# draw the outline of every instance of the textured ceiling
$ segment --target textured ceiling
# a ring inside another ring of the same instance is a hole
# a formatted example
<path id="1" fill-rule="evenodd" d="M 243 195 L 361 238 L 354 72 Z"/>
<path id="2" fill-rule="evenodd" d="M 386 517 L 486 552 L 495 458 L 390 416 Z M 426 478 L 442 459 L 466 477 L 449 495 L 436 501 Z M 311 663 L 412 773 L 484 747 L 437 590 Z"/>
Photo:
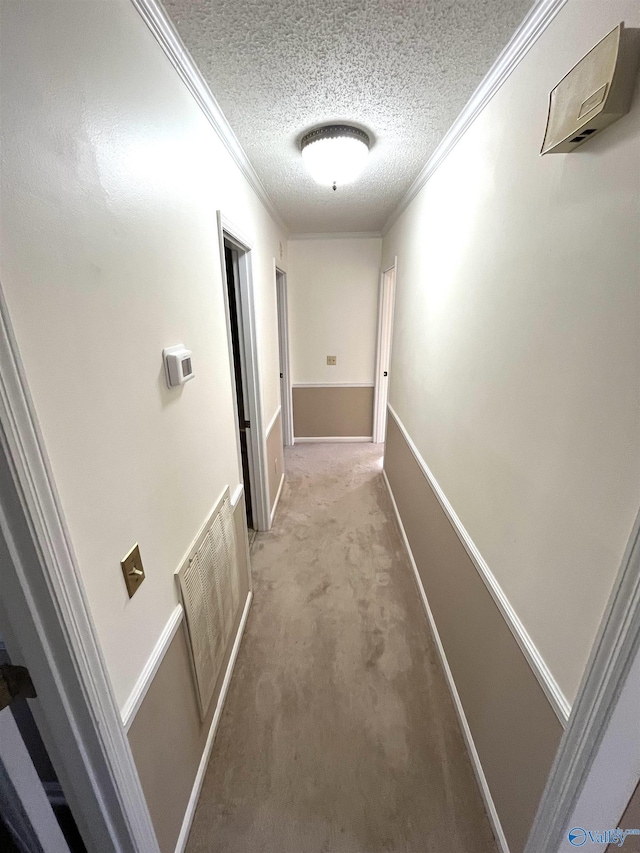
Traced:
<path id="1" fill-rule="evenodd" d="M 164 5 L 259 176 L 292 233 L 379 231 L 532 5 L 532 0 L 271 0 L 164 0 Z M 298 146 L 301 134 L 316 124 L 333 121 L 350 121 L 368 130 L 374 139 L 367 167 L 357 182 L 334 191 L 315 185 L 304 169 Z"/>

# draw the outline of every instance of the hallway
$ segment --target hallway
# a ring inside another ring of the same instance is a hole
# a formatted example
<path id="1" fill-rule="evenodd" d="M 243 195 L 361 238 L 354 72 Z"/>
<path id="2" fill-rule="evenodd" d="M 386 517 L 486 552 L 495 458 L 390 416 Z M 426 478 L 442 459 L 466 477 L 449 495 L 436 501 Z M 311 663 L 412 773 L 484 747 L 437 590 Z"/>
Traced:
<path id="1" fill-rule="evenodd" d="M 189 839 L 187 853 L 321 853 L 377 853 L 382 850 L 409 853 L 488 853 L 496 848 L 404 548 L 395 525 L 391 503 L 381 475 L 381 444 L 317 444 L 287 448 L 285 487 L 272 531 L 257 536 L 252 555 L 255 595 Z"/>

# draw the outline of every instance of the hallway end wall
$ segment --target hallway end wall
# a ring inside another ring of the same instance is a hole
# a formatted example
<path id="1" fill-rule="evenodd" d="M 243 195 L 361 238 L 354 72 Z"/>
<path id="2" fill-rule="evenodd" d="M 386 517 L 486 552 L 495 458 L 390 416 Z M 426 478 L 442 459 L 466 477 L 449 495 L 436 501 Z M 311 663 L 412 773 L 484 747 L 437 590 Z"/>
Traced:
<path id="1" fill-rule="evenodd" d="M 382 241 L 377 237 L 290 240 L 288 248 L 289 262 L 289 313 L 294 432 L 296 438 L 368 438 L 372 437 L 373 396 L 380 265 Z M 336 365 L 327 365 L 327 356 L 336 356 Z"/>
<path id="2" fill-rule="evenodd" d="M 588 50 L 623 20 L 627 27 L 640 27 L 640 11 L 633 0 L 589 4 L 588 16 L 581 0 L 569 0 L 387 233 L 383 245 L 383 266 L 399 257 L 389 403 L 450 504 L 539 657 L 538 675 L 570 704 L 574 699 L 640 503 L 640 413 L 638 407 L 640 280 L 640 94 L 637 89 L 630 113 L 572 154 L 539 156 L 551 89 Z M 515 765 L 500 728 L 511 700 L 507 676 L 498 690 L 504 707 L 490 715 L 495 729 L 482 757 L 514 853 L 520 850 L 535 808 L 531 800 L 517 824 L 500 791 L 516 773 L 528 773 L 527 764 Z M 398 502 L 427 592 L 438 582 L 449 586 L 449 601 L 460 600 L 459 623 L 488 629 L 477 602 L 455 597 L 452 578 L 444 574 L 430 545 L 420 546 L 406 517 L 408 500 Z M 494 702 L 480 667 L 470 680 L 456 676 L 474 736 L 483 741 L 479 718 Z M 523 730 L 548 761 L 550 741 L 523 707 Z M 449 633 L 442 603 L 433 599 L 434 616 L 448 656 L 460 653 Z M 401 491 L 398 453 L 388 453 L 384 465 L 393 488 Z M 465 641 L 472 656 L 478 636 L 469 630 Z"/>

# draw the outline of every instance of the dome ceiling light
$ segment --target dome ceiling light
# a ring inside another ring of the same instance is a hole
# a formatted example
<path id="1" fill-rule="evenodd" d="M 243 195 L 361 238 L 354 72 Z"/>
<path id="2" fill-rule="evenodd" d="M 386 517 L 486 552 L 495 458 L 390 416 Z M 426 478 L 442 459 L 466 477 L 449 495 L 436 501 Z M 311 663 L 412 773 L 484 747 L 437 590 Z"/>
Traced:
<path id="1" fill-rule="evenodd" d="M 306 168 L 317 183 L 324 186 L 331 186 L 335 192 L 337 186 L 353 182 L 360 174 L 366 162 L 370 145 L 370 139 L 367 133 L 352 125 L 325 125 L 304 135 L 300 143 L 302 155 Z"/>

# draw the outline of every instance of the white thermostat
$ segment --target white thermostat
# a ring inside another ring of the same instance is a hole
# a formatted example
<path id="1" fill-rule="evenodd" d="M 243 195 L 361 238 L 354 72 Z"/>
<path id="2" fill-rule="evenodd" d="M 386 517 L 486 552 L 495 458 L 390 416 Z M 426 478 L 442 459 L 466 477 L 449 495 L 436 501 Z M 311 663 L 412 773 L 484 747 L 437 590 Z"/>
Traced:
<path id="1" fill-rule="evenodd" d="M 167 382 L 169 387 L 175 387 L 183 384 L 194 377 L 192 361 L 192 353 L 182 345 L 179 345 L 163 349 L 163 357 Z"/>

